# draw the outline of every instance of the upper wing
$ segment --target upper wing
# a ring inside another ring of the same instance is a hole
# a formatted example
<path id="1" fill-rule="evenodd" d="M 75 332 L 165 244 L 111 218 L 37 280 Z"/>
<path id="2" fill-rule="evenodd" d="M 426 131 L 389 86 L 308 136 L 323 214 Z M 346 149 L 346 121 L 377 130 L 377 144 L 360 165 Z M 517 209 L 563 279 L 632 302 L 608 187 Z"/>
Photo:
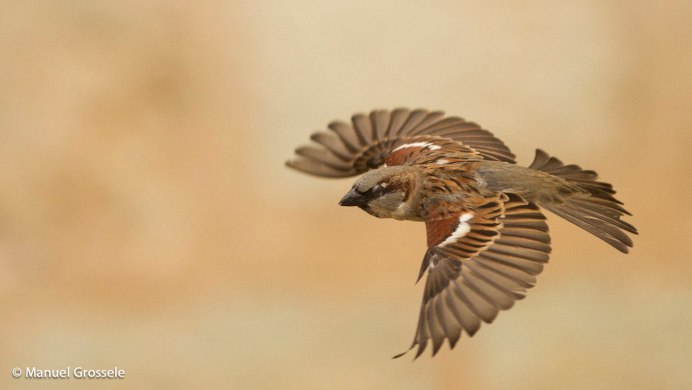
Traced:
<path id="1" fill-rule="evenodd" d="M 418 346 L 416 357 L 420 356 L 427 346 L 428 340 L 432 339 L 434 356 L 447 338 L 452 349 L 464 331 L 471 336 L 479 329 L 481 322 L 492 323 L 499 311 L 511 308 L 516 300 L 523 298 L 526 290 L 534 285 L 536 276 L 541 272 L 550 252 L 550 239 L 545 218 L 535 206 L 514 195 L 498 195 L 481 201 L 465 210 L 458 210 L 446 215 L 434 214 L 426 222 L 429 248 L 424 258 L 419 277 L 428 272 L 416 333 L 410 349 Z"/>
<path id="2" fill-rule="evenodd" d="M 488 131 L 483 129 L 478 125 L 458 117 L 445 117 L 443 112 L 430 112 L 420 109 L 411 111 L 401 108 L 390 111 L 385 110 L 373 111 L 368 115 L 362 114 L 353 115 L 351 124 L 338 121 L 332 122 L 327 126 L 332 132 L 322 131 L 314 133 L 310 138 L 320 146 L 303 146 L 296 149 L 297 159 L 285 163 L 290 167 L 316 176 L 333 177 L 344 177 L 353 176 L 384 165 L 402 165 L 406 163 L 418 163 L 419 152 L 423 152 L 423 159 L 433 161 L 440 158 L 466 156 L 514 163 L 514 156 L 508 148 Z"/>

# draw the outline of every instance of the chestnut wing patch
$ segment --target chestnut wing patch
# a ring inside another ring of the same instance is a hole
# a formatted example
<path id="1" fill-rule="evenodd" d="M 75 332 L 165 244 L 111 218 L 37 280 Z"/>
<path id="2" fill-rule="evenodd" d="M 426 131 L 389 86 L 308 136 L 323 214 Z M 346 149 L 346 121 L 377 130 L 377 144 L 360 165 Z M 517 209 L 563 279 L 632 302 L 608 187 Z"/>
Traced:
<path id="1" fill-rule="evenodd" d="M 389 166 L 412 164 L 429 164 L 434 163 L 442 165 L 454 162 L 482 160 L 482 156 L 475 150 L 458 142 L 447 139 L 434 136 L 416 136 L 412 137 L 407 137 L 393 143 L 391 152 L 385 157 L 382 165 Z"/>
<path id="2" fill-rule="evenodd" d="M 426 221 L 427 243 L 429 247 L 449 244 L 462 237 L 469 232 L 470 228 L 468 222 L 473 216 L 473 212 L 465 212 L 459 215 L 454 215 L 450 217 Z"/>

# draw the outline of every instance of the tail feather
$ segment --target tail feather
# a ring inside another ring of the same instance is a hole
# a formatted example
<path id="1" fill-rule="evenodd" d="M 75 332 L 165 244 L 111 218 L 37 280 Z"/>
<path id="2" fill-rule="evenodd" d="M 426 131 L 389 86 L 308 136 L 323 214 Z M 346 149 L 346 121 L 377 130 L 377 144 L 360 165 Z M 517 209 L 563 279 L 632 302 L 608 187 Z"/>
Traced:
<path id="1" fill-rule="evenodd" d="M 628 253 L 629 248 L 633 246 L 632 240 L 625 232 L 638 234 L 637 229 L 632 225 L 620 219 L 624 215 L 631 215 L 614 196 L 615 192 L 611 184 L 597 181 L 597 173 L 590 170 L 583 170 L 577 165 L 564 165 L 559 159 L 550 156 L 538 148 L 534 161 L 529 167 L 567 180 L 571 184 L 576 186 L 580 191 L 576 192 L 569 191 L 558 201 L 546 201 L 538 202 L 540 206 L 571 222 L 589 232 L 624 253 Z"/>

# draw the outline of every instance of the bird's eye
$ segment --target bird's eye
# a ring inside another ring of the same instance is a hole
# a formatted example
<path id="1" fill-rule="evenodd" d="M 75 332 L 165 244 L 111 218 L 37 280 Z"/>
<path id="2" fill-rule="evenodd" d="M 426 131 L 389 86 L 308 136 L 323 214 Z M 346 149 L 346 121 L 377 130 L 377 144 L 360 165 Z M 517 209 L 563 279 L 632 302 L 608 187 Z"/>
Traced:
<path id="1" fill-rule="evenodd" d="M 378 196 L 384 194 L 386 191 L 387 193 L 387 184 L 385 183 L 378 183 L 378 184 L 374 186 L 371 190 L 374 195 Z"/>

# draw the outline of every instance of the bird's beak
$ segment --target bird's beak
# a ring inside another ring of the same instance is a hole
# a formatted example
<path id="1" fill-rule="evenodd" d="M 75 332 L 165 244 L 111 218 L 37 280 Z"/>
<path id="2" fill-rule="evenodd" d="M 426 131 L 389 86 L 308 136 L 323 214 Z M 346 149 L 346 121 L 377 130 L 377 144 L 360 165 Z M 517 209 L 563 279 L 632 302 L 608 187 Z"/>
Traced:
<path id="1" fill-rule="evenodd" d="M 349 192 L 345 194 L 339 202 L 339 206 L 364 206 L 367 202 L 366 198 L 361 194 L 359 194 L 356 190 L 352 188 Z"/>

